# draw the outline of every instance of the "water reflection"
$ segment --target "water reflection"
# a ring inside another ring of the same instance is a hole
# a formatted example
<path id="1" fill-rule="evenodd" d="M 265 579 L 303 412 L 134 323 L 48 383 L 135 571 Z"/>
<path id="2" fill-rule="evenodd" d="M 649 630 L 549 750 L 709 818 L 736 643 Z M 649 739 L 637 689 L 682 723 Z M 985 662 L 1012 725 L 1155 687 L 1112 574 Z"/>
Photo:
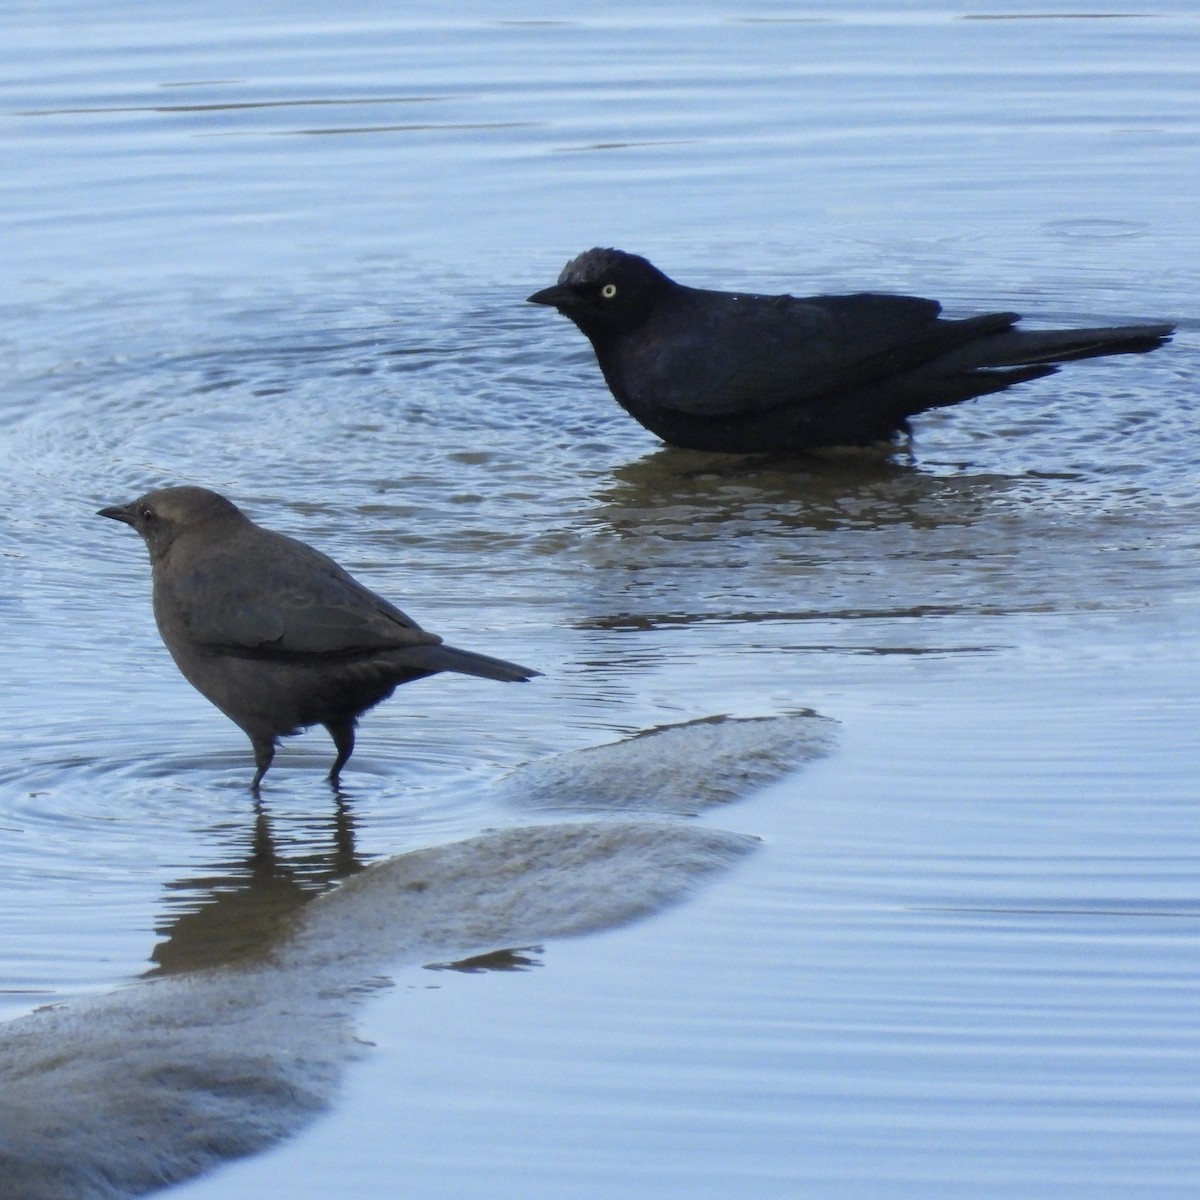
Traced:
<path id="1" fill-rule="evenodd" d="M 752 528 L 756 534 L 882 529 L 895 525 L 921 528 L 973 525 L 994 508 L 996 500 L 1016 486 L 1018 481 L 997 473 L 938 474 L 916 466 L 912 459 L 883 451 L 768 458 L 738 458 L 665 448 L 619 467 L 595 494 L 598 516 L 617 534 L 644 537 L 648 527 L 660 535 L 692 540 Z"/>
<path id="2" fill-rule="evenodd" d="M 330 1101 L 347 1060 L 362 1050 L 349 1024 L 363 998 L 387 983 L 396 965 L 429 962 L 433 969 L 473 974 L 540 967 L 543 940 L 612 928 L 680 902 L 697 886 L 751 853 L 756 838 L 661 818 L 660 814 L 732 800 L 826 750 L 827 722 L 783 718 L 756 722 L 715 721 L 650 731 L 587 754 L 561 755 L 514 773 L 507 783 L 513 795 L 570 808 L 573 799 L 607 797 L 609 819 L 520 826 L 401 854 L 361 871 L 350 802 L 340 796 L 324 846 L 297 860 L 282 856 L 267 812 L 260 803 L 240 854 L 203 874 L 171 885 L 207 897 L 164 927 L 168 938 L 155 950 L 154 980 L 29 1014 L 0 1029 L 0 1194 L 39 1200 L 94 1194 L 88 1180 L 104 1179 L 109 1196 L 135 1196 L 260 1149 L 304 1126 Z M 817 723 L 808 746 L 796 746 L 796 732 Z"/>
<path id="3" fill-rule="evenodd" d="M 476 974 L 494 971 L 525 971 L 544 965 L 541 956 L 543 952 L 543 946 L 530 946 L 509 948 L 472 956 L 450 962 L 438 962 L 426 964 L 426 970 L 451 971 L 468 974 Z"/>
<path id="4" fill-rule="evenodd" d="M 578 594 L 585 609 L 574 625 L 582 629 L 652 631 L 691 626 L 760 626 L 787 628 L 821 621 L 822 632 L 801 634 L 804 644 L 832 645 L 872 624 L 870 646 L 889 654 L 926 642 L 944 647 L 949 621 L 1127 605 L 1152 584 L 1151 570 L 1161 571 L 1161 526 L 1150 512 L 1128 511 L 1098 524 L 1091 492 L 1068 471 L 1012 473 L 930 466 L 881 455 L 844 454 L 783 460 L 735 459 L 664 449 L 615 468 L 594 489 L 590 536 L 580 544 L 579 557 L 587 568 Z M 991 653 L 1007 635 L 963 626 L 954 644 L 973 653 Z M 1138 547 L 1143 564 L 1113 553 L 1116 545 Z M 709 642 L 711 654 L 740 652 L 741 646 Z"/>
<path id="5" fill-rule="evenodd" d="M 353 812 L 347 796 L 338 793 L 327 846 L 309 846 L 301 856 L 289 858 L 279 854 L 269 815 L 261 800 L 256 802 L 249 851 L 231 860 L 215 865 L 201 875 L 182 878 L 168 884 L 168 891 L 186 896 L 183 907 L 156 931 L 165 936 L 149 956 L 155 964 L 144 976 L 174 974 L 230 964 L 264 956 L 289 929 L 295 913 L 305 904 L 337 882 L 360 871 L 366 863 L 355 852 Z"/>

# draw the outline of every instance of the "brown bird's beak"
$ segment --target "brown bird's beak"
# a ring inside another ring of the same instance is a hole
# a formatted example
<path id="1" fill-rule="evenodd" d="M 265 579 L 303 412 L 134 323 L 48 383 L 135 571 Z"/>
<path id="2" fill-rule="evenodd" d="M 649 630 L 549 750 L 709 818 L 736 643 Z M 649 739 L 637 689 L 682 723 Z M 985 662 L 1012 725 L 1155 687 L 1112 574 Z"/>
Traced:
<path id="1" fill-rule="evenodd" d="M 97 511 L 97 515 L 116 520 L 132 526 L 134 522 L 133 504 L 110 506 Z"/>
<path id="2" fill-rule="evenodd" d="M 576 302 L 577 298 L 574 290 L 570 287 L 557 284 L 541 290 L 528 297 L 526 302 L 553 307 L 561 310 L 573 306 Z"/>

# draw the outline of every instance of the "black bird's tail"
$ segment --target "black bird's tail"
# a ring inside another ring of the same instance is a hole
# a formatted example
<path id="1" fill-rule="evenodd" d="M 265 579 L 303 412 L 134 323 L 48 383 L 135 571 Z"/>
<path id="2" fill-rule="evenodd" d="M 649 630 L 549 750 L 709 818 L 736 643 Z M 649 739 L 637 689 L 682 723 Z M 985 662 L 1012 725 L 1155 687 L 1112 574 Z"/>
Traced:
<path id="1" fill-rule="evenodd" d="M 542 673 L 501 659 L 441 644 L 405 648 L 403 652 L 403 662 L 405 666 L 431 673 L 446 671 L 466 674 L 506 682 L 524 682 Z"/>
<path id="2" fill-rule="evenodd" d="M 1148 352 L 1158 348 L 1170 340 L 1175 328 L 1171 324 L 1066 330 L 1031 331 L 1008 328 L 963 348 L 963 352 L 977 351 L 974 367 L 1019 367 L 1057 364 L 1075 360 L 1111 355 Z"/>
<path id="3" fill-rule="evenodd" d="M 1019 315 L 1011 312 L 990 314 L 944 323 L 957 344 L 911 375 L 899 386 L 884 387 L 882 401 L 875 390 L 864 392 L 862 409 L 876 415 L 876 429 L 880 412 L 896 427 L 906 428 L 908 418 L 929 409 L 957 404 L 977 396 L 1004 391 L 1011 386 L 1056 373 L 1061 364 L 1078 359 L 1153 351 L 1171 339 L 1175 326 L 1163 324 L 1065 330 L 1028 331 L 1015 328 Z"/>

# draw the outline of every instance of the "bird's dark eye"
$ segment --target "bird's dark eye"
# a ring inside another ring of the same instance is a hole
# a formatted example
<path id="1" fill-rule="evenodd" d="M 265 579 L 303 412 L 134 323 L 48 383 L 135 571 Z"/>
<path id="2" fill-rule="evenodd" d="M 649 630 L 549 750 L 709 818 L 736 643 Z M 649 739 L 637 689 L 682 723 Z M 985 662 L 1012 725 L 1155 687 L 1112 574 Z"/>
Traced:
<path id="1" fill-rule="evenodd" d="M 611 299 L 615 297 L 618 289 L 616 285 L 612 283 L 606 283 L 601 289 L 601 296 L 606 299 Z"/>
<path id="2" fill-rule="evenodd" d="M 151 520 L 155 518 L 155 514 L 152 508 L 146 504 L 140 507 L 138 513 L 139 517 L 144 520 Z"/>

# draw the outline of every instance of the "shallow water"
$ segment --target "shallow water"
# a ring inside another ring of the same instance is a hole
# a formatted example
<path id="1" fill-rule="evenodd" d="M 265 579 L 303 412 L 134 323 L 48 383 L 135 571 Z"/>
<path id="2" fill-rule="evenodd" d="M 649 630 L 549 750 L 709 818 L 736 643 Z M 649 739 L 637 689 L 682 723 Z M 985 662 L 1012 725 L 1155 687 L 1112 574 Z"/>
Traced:
<path id="1" fill-rule="evenodd" d="M 428 1195 L 1185 1196 L 1200 1169 L 1196 1037 L 1197 520 L 1200 17 L 1172 0 L 1103 13 L 858 4 L 823 10 L 625 3 L 577 16 L 546 6 L 256 6 L 24 6 L 5 39 L 0 223 L 8 285 L 0 302 L 0 451 L 10 496 L 0 526 L 0 667 L 8 751 L 0 765 L 0 1015 L 106 993 L 146 973 L 178 973 L 251 954 L 298 904 L 377 859 L 544 820 L 501 782 L 514 767 L 710 715 L 771 717 L 813 710 L 838 724 L 829 757 L 740 804 L 706 809 L 702 826 L 762 836 L 764 847 L 692 901 L 641 925 L 543 946 L 536 969 L 459 974 L 398 964 L 358 1019 L 374 1044 L 322 1120 L 268 1154 L 189 1185 L 195 1196 L 391 1194 L 397 1177 Z M 954 313 L 1013 307 L 1040 325 L 1179 319 L 1176 343 L 1152 356 L 1071 365 L 1057 377 L 918 420 L 913 447 L 893 457 L 743 463 L 663 449 L 614 405 L 578 332 L 523 299 L 593 243 L 640 251 L 686 283 L 772 290 L 902 290 L 936 296 Z M 256 815 L 245 738 L 178 678 L 154 631 L 144 550 L 94 510 L 170 481 L 222 489 L 262 522 L 315 543 L 450 641 L 540 667 L 546 676 L 518 690 L 457 678 L 408 687 L 366 719 L 339 806 L 321 780 L 332 754 L 319 729 L 283 747 Z"/>

